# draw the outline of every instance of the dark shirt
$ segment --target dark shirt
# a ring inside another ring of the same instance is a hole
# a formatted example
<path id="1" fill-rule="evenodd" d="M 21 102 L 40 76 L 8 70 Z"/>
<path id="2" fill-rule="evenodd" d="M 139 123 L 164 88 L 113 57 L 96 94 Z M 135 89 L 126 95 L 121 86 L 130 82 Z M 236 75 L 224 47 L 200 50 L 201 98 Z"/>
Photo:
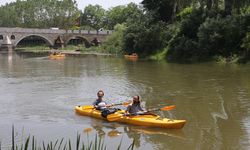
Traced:
<path id="1" fill-rule="evenodd" d="M 145 111 L 141 108 L 140 104 L 130 104 L 127 108 L 127 110 L 126 111 L 133 115 L 137 115 L 140 114 L 141 111 Z"/>

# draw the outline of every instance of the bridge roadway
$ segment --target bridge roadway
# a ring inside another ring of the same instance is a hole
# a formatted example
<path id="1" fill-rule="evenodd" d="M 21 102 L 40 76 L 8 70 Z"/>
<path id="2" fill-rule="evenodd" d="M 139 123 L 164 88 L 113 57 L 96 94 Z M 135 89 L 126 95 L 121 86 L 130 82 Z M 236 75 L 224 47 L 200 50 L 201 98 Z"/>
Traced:
<path id="1" fill-rule="evenodd" d="M 104 42 L 107 37 L 112 34 L 112 31 L 108 30 L 103 31 L 83 30 L 66 30 L 54 28 L 48 29 L 25 28 L 12 28 L 0 27 L 0 50 L 6 48 L 4 47 L 8 47 L 15 48 L 21 40 L 31 36 L 35 36 L 39 37 L 45 41 L 48 45 L 52 47 L 57 46 L 63 47 L 67 45 L 70 40 L 75 39 L 82 39 L 87 47 L 88 44 L 89 46 L 92 41 Z"/>

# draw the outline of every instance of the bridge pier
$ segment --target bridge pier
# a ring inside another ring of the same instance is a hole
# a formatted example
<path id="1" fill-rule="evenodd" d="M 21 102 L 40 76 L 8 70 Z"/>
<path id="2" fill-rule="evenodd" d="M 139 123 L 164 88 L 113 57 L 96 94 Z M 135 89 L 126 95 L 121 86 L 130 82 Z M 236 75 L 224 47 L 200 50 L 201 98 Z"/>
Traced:
<path id="1" fill-rule="evenodd" d="M 65 44 L 63 40 L 62 36 L 58 36 L 58 37 L 55 41 L 54 47 L 56 48 L 60 48 L 59 47 L 63 49 L 65 46 Z"/>
<path id="2" fill-rule="evenodd" d="M 8 35 L 5 37 L 4 36 L 4 41 L 3 42 L 0 46 L 0 50 L 3 51 L 12 51 L 13 49 L 13 45 Z"/>
<path id="3" fill-rule="evenodd" d="M 13 45 L 11 44 L 2 44 L 0 47 L 0 51 L 12 51 L 13 49 Z"/>

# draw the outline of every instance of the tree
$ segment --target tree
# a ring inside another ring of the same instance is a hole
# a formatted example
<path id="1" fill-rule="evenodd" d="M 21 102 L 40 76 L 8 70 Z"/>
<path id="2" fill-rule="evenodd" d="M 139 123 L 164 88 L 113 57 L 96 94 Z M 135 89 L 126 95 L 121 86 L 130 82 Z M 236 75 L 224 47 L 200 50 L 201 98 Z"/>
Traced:
<path id="1" fill-rule="evenodd" d="M 93 28 L 97 30 L 99 30 L 102 26 L 103 28 L 103 24 L 105 17 L 105 13 L 106 13 L 105 9 L 104 9 L 99 5 L 88 5 L 87 8 L 86 6 L 82 15 L 82 24 L 84 25 L 88 25 Z"/>
<path id="2" fill-rule="evenodd" d="M 233 0 L 224 0 L 225 12 L 227 15 L 231 15 L 232 10 L 233 6 Z"/>
<path id="3" fill-rule="evenodd" d="M 139 6 L 134 3 L 131 3 L 126 6 L 120 6 L 114 7 L 110 9 L 107 11 L 107 15 L 105 23 L 105 26 L 109 29 L 114 29 L 114 27 L 117 23 L 118 24 L 126 23 L 129 19 L 135 17 L 133 16 L 142 12 L 142 10 Z"/>
<path id="4" fill-rule="evenodd" d="M 105 26 L 109 29 L 114 29 L 114 26 L 117 24 L 121 24 L 125 22 L 126 21 L 126 17 L 125 16 L 124 11 L 126 7 L 124 6 L 117 6 L 113 8 L 112 8 L 107 11 L 107 19 L 105 21 Z"/>
<path id="5" fill-rule="evenodd" d="M 170 22 L 174 20 L 176 16 L 177 13 L 184 8 L 191 5 L 192 4 L 192 0 L 157 0 L 143 0 L 142 3 L 144 8 L 153 14 L 154 18 L 158 21 L 160 20 L 166 22 Z"/>
<path id="6" fill-rule="evenodd" d="M 103 44 L 104 45 L 102 45 L 105 50 L 106 51 L 110 53 L 114 53 L 118 54 L 123 52 L 123 35 L 124 31 L 126 28 L 127 27 L 123 24 L 117 24 L 114 28 L 114 30 L 112 34 L 113 35 L 110 35 L 107 39 Z"/>
<path id="7" fill-rule="evenodd" d="M 42 28 L 57 27 L 66 29 L 71 27 L 71 26 L 75 24 L 75 20 L 79 17 L 79 11 L 76 5 L 76 1 L 74 0 L 38 0 L 40 1 L 34 0 L 28 0 L 24 1 L 18 0 L 17 1 L 0 7 L 0 26 L 9 26 L 13 27 L 17 26 L 22 27 L 28 27 L 33 28 L 31 27 Z"/>

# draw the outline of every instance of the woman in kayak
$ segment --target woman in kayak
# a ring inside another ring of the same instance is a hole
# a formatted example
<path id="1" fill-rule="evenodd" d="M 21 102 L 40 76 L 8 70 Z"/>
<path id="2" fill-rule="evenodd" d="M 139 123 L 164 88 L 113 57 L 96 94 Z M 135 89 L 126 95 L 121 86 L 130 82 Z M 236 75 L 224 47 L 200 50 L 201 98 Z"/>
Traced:
<path id="1" fill-rule="evenodd" d="M 97 98 L 93 104 L 94 106 L 97 110 L 101 110 L 101 111 L 107 108 L 108 107 L 110 107 L 114 105 L 112 104 L 108 105 L 105 101 L 103 101 L 104 92 L 101 90 L 100 89 L 97 93 L 98 98 Z"/>
<path id="2" fill-rule="evenodd" d="M 129 105 L 128 106 L 126 112 L 127 114 L 132 115 L 137 115 L 144 114 L 147 112 L 143 110 L 141 106 L 140 97 L 137 95 L 133 97 L 133 103 Z"/>

